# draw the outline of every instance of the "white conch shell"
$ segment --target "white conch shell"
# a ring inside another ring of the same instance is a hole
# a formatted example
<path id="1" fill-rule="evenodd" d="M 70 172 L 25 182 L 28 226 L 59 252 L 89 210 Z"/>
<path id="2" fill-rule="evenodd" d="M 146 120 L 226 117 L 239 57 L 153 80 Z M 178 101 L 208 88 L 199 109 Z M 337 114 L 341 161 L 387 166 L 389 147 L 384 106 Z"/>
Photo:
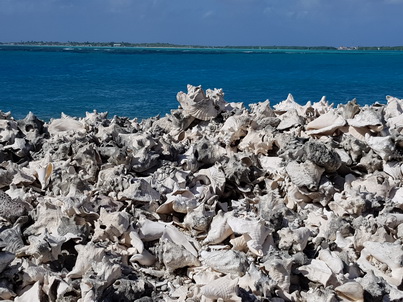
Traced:
<path id="1" fill-rule="evenodd" d="M 365 135 L 365 140 L 367 144 L 371 147 L 373 151 L 379 155 L 382 159 L 386 161 L 390 160 L 393 156 L 396 150 L 395 145 L 391 137 L 390 136 L 380 137 L 371 136 L 368 134 Z"/>
<path id="2" fill-rule="evenodd" d="M 388 198 L 390 193 L 394 186 L 390 183 L 389 178 L 386 174 L 376 171 L 376 172 L 365 177 L 353 180 L 351 183 L 351 189 L 360 192 L 368 192 L 373 194 L 383 199 Z"/>
<path id="3" fill-rule="evenodd" d="M 363 243 L 364 248 L 361 252 L 361 255 L 357 262 L 361 269 L 366 272 L 372 270 L 375 275 L 383 278 L 392 285 L 398 286 L 402 283 L 403 277 L 403 249 L 400 243 L 378 242 L 368 241 Z"/>
<path id="4" fill-rule="evenodd" d="M 278 130 L 285 130 L 294 127 L 300 126 L 304 124 L 304 118 L 299 115 L 297 110 L 295 109 L 289 109 L 287 112 L 280 116 L 280 123 L 277 127 Z"/>
<path id="5" fill-rule="evenodd" d="M 230 244 L 234 247 L 232 247 L 234 250 L 246 252 L 248 249 L 247 243 L 250 239 L 250 237 L 248 234 L 244 234 L 242 235 L 237 237 L 230 240 Z"/>
<path id="6" fill-rule="evenodd" d="M 309 160 L 302 163 L 299 163 L 295 161 L 291 161 L 285 168 L 291 180 L 298 188 L 305 187 L 311 191 L 317 191 L 318 189 L 320 180 L 322 175 L 325 170 L 324 168 L 320 167 Z"/>
<path id="7" fill-rule="evenodd" d="M 201 289 L 200 293 L 207 298 L 216 300 L 217 299 L 221 299 L 227 302 L 231 302 L 243 301 L 238 295 L 238 284 L 239 278 L 231 279 L 230 274 L 223 277 L 216 279 L 205 285 Z"/>
<path id="8" fill-rule="evenodd" d="M 364 290 L 360 283 L 356 282 L 352 281 L 354 282 L 348 282 L 343 284 L 339 286 L 334 289 L 335 291 L 342 300 L 343 301 L 347 301 L 364 302 Z"/>
<path id="9" fill-rule="evenodd" d="M 162 261 L 167 269 L 171 274 L 175 269 L 184 267 L 189 266 L 200 266 L 200 263 L 196 256 L 198 256 L 196 250 L 192 247 L 195 252 L 190 252 L 187 247 L 185 248 L 183 242 L 179 241 L 174 242 L 172 236 L 168 237 L 166 232 L 161 238 L 160 242 L 162 246 Z M 189 245 L 189 243 L 186 244 Z"/>
<path id="10" fill-rule="evenodd" d="M 104 208 L 100 208 L 100 214 L 99 218 L 95 223 L 95 228 L 93 238 L 93 240 L 101 240 L 109 238 L 110 240 L 114 240 L 114 238 L 119 238 L 125 232 L 126 232 L 129 227 L 130 223 L 130 215 L 126 212 L 112 212 L 108 213 Z"/>
<path id="11" fill-rule="evenodd" d="M 338 129 L 342 127 L 346 124 L 346 120 L 338 114 L 337 114 L 335 110 L 331 110 L 326 113 L 320 116 L 306 125 L 306 133 L 310 135 L 319 135 L 317 134 L 326 135 L 330 135 L 334 133 Z"/>
<path id="12" fill-rule="evenodd" d="M 92 263 L 95 261 L 97 262 L 101 261 L 105 254 L 103 248 L 98 247 L 93 243 L 91 242 L 86 245 L 76 245 L 75 248 L 78 253 L 77 259 L 74 267 L 71 272 L 67 273 L 67 277 L 72 278 L 82 278 L 86 271 L 91 268 Z"/>
<path id="13" fill-rule="evenodd" d="M 311 235 L 311 231 L 307 228 L 306 227 L 302 227 L 297 229 L 284 228 L 278 231 L 279 237 L 280 235 L 279 248 L 281 249 L 285 249 L 287 250 L 291 248 L 296 252 L 300 252 L 304 250 L 307 244 L 308 240 Z"/>
<path id="14" fill-rule="evenodd" d="M 61 134 L 62 136 L 64 132 L 66 132 L 71 131 L 81 133 L 85 133 L 86 131 L 84 124 L 80 121 L 76 120 L 73 118 L 62 113 L 62 115 L 60 119 L 55 119 L 51 121 L 48 127 L 48 130 L 51 135 Z"/>
<path id="15" fill-rule="evenodd" d="M 395 180 L 402 180 L 403 178 L 403 167 L 401 163 L 399 162 L 393 162 L 389 161 L 383 163 L 383 170 L 388 174 Z"/>
<path id="16" fill-rule="evenodd" d="M 267 100 L 263 102 L 259 102 L 255 104 L 250 104 L 251 112 L 251 114 L 256 116 L 256 119 L 260 118 L 269 117 L 275 117 L 275 114 L 273 110 L 270 106 L 270 102 L 268 98 Z"/>
<path id="17" fill-rule="evenodd" d="M 268 133 L 266 129 L 256 130 L 250 127 L 246 135 L 239 144 L 238 147 L 239 150 L 252 153 L 257 155 L 260 154 L 267 154 L 273 147 L 275 141 L 273 133 Z"/>
<path id="18" fill-rule="evenodd" d="M 334 275 L 330 268 L 328 267 L 326 263 L 320 260 L 314 259 L 312 259 L 311 263 L 307 265 L 300 266 L 297 271 L 299 271 L 310 280 L 312 281 L 321 283 L 323 286 L 327 287 L 329 284 L 331 279 Z"/>
<path id="19" fill-rule="evenodd" d="M 160 222 L 156 222 L 143 218 L 139 220 L 140 227 L 139 230 L 139 236 L 142 240 L 147 241 L 151 241 L 159 239 L 163 236 L 168 239 L 175 243 L 184 247 L 185 248 L 197 258 L 198 253 L 194 246 L 190 243 L 191 242 L 198 247 L 195 240 L 190 238 L 180 231 L 175 227 L 171 225 Z"/>
<path id="20" fill-rule="evenodd" d="M 286 100 L 284 100 L 273 106 L 276 112 L 286 112 L 293 109 L 298 110 L 296 111 L 300 114 L 304 114 L 304 107 L 300 105 L 295 101 L 293 96 L 289 93 Z"/>
<path id="21" fill-rule="evenodd" d="M 260 164 L 264 170 L 273 174 L 277 174 L 282 170 L 284 169 L 282 165 L 283 159 L 279 157 L 265 156 L 260 156 L 259 159 Z"/>
<path id="22" fill-rule="evenodd" d="M 173 226 L 168 225 L 165 229 L 163 236 L 163 237 L 168 239 L 178 245 L 182 246 L 195 257 L 199 256 L 198 255 L 198 252 L 195 247 L 191 244 L 189 238 L 183 233 Z M 193 244 L 195 244 L 197 248 L 198 246 L 195 240 L 192 240 Z"/>
<path id="23" fill-rule="evenodd" d="M 183 224 L 184 227 L 190 230 L 192 229 L 196 231 L 197 232 L 202 232 L 206 231 L 213 217 L 213 212 L 208 212 L 205 210 L 205 206 L 203 202 L 199 206 L 192 210 L 188 212 L 184 219 Z"/>
<path id="24" fill-rule="evenodd" d="M 206 95 L 201 87 L 202 86 L 197 86 L 187 85 L 188 93 L 186 94 L 182 91 L 177 94 L 177 99 L 186 113 L 198 119 L 206 121 L 216 117 L 219 113 L 225 109 L 225 105 L 226 103 L 223 98 L 224 94 L 222 89 L 208 90 Z"/>
<path id="25" fill-rule="evenodd" d="M 223 192 L 226 180 L 225 175 L 221 166 L 219 165 L 213 165 L 213 166 L 207 169 L 202 169 L 195 173 L 195 178 L 197 179 L 201 177 L 203 177 L 207 178 L 209 183 L 206 184 L 211 186 L 210 187 L 213 193 L 216 194 Z"/>
<path id="26" fill-rule="evenodd" d="M 208 233 L 206 238 L 204 239 L 203 244 L 215 244 L 220 243 L 232 234 L 233 232 L 230 226 L 228 225 L 227 220 L 230 215 L 232 215 L 233 214 L 229 212 L 224 214 L 221 209 L 213 219 L 211 223 L 209 232 Z"/>
<path id="27" fill-rule="evenodd" d="M 248 265 L 245 253 L 233 250 L 218 250 L 216 251 L 210 251 L 212 252 L 202 251 L 200 254 L 202 259 L 205 266 L 209 267 L 216 271 L 227 274 L 232 274 L 243 275 L 247 271 Z"/>
<path id="28" fill-rule="evenodd" d="M 138 232 L 140 238 L 145 241 L 151 241 L 159 239 L 161 237 L 165 230 L 166 224 L 159 222 L 152 221 L 143 217 L 142 216 L 139 220 L 139 227 L 140 225 Z"/>
<path id="29" fill-rule="evenodd" d="M 334 105 L 332 102 L 330 105 L 326 97 L 327 96 L 322 96 L 322 97 L 319 102 L 314 102 L 311 106 L 315 111 L 317 114 L 322 115 L 328 112 Z"/>
<path id="30" fill-rule="evenodd" d="M 240 138 L 245 136 L 250 125 L 250 120 L 249 116 L 243 114 L 241 115 L 232 116 L 228 117 L 222 126 L 220 130 L 220 136 L 223 138 L 221 139 L 226 145 L 230 145 L 235 141 L 239 140 Z"/>
<path id="31" fill-rule="evenodd" d="M 157 208 L 156 212 L 159 214 L 168 214 L 174 212 L 183 213 L 187 213 L 198 206 L 198 202 L 196 198 L 195 194 L 188 189 L 175 189 L 174 192 L 166 194 L 167 199 L 162 205 Z"/>
<path id="32" fill-rule="evenodd" d="M 387 126 L 392 129 L 396 129 L 400 134 L 403 128 L 403 115 L 400 115 L 392 118 L 389 118 L 386 123 Z"/>
<path id="33" fill-rule="evenodd" d="M 280 259 L 276 258 L 274 259 L 270 259 L 265 262 L 264 265 L 265 270 L 269 273 L 270 278 L 275 282 L 276 286 L 283 290 L 285 292 L 288 294 L 291 282 L 290 278 L 291 272 L 291 267 L 293 262 L 293 258 L 285 259 Z"/>
<path id="34" fill-rule="evenodd" d="M 403 99 L 399 99 L 395 97 L 388 95 L 386 96 L 387 104 L 384 110 L 384 116 L 387 121 L 390 117 L 391 118 L 401 115 L 402 112 L 403 114 Z"/>
<path id="35" fill-rule="evenodd" d="M 141 253 L 137 254 L 135 254 L 130 258 L 130 262 L 137 262 L 142 265 L 145 266 L 150 266 L 154 264 L 157 258 L 145 249 L 143 249 Z"/>
<path id="36" fill-rule="evenodd" d="M 333 251 L 331 251 L 327 249 L 321 249 L 318 254 L 318 259 L 324 261 L 335 274 L 339 274 L 343 272 L 344 266 L 343 262 L 337 254 Z"/>
<path id="37" fill-rule="evenodd" d="M 238 218 L 233 216 L 229 216 L 227 222 L 231 228 L 234 233 L 242 234 L 246 234 L 249 236 L 250 240 L 247 241 L 247 245 L 251 252 L 258 256 L 263 256 L 263 248 L 262 246 L 265 240 L 270 233 L 269 227 L 266 227 L 264 220 L 250 219 L 246 219 Z"/>
<path id="38" fill-rule="evenodd" d="M 347 119 L 347 121 L 350 126 L 359 127 L 368 127 L 373 130 L 379 131 L 382 130 L 383 126 L 382 116 L 382 112 L 381 110 L 377 110 L 373 107 L 369 107 L 365 106 L 365 107 L 361 108 L 360 112 L 354 116 L 355 117 L 351 119 Z"/>

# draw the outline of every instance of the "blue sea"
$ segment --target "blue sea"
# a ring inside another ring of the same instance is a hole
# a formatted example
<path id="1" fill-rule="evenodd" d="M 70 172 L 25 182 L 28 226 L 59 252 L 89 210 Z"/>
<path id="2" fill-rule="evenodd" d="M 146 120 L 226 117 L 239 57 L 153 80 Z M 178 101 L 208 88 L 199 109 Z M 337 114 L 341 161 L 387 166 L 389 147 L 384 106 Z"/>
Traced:
<path id="1" fill-rule="evenodd" d="M 11 46 L 0 45 L 0 109 L 4 112 L 11 111 L 14 118 L 19 119 L 25 117 L 30 110 L 43 120 L 60 117 L 61 112 L 74 116 L 85 116 L 86 111 L 109 111 L 109 117 L 116 115 L 142 119 L 158 115 L 162 116 L 177 108 L 176 94 L 180 91 L 186 91 L 186 84 L 200 85 L 204 88 L 223 88 L 227 102 L 242 102 L 246 105 L 269 99 L 272 105 L 286 99 L 288 93 L 292 94 L 297 102 L 304 104 L 308 101 L 319 101 L 324 94 L 331 103 L 340 104 L 356 98 L 359 104 L 385 103 L 385 96 L 389 94 L 403 99 L 403 52 L 396 51 L 278 50 L 150 48 L 67 47 Z"/>

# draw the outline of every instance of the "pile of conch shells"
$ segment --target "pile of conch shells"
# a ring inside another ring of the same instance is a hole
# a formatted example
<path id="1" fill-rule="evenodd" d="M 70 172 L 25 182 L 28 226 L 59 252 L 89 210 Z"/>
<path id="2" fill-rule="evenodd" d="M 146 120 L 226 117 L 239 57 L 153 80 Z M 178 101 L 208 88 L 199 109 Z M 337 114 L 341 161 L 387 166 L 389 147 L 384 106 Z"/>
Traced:
<path id="1" fill-rule="evenodd" d="M 268 101 L 244 107 L 242 103 L 227 103 L 221 89 L 207 90 L 189 85 L 187 93 L 178 92 L 180 107 L 164 117 L 149 118 L 140 122 L 123 117 L 108 118 L 106 113 L 87 113 L 85 118 L 74 118 L 64 115 L 45 124 L 30 113 L 25 119 L 15 120 L 7 113 L 0 113 L 0 299 L 16 301 L 265 301 L 403 301 L 403 166 L 403 100 L 388 96 L 386 105 L 358 106 L 355 100 L 336 108 L 323 98 L 318 102 L 299 106 L 290 94 L 286 100 L 272 107 Z"/>

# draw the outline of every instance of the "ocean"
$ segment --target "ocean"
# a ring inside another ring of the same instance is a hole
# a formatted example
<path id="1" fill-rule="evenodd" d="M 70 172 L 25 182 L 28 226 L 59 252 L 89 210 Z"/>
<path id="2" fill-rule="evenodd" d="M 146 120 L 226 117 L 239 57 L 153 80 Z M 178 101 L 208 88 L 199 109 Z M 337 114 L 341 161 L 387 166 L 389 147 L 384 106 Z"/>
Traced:
<path id="1" fill-rule="evenodd" d="M 158 115 L 162 116 L 177 108 L 176 94 L 180 91 L 186 91 L 186 84 L 200 85 L 204 88 L 222 88 L 227 102 L 242 102 L 246 105 L 269 99 L 272 105 L 284 100 L 290 92 L 298 103 L 304 104 L 308 101 L 317 102 L 325 95 L 330 103 L 340 104 L 356 98 L 360 105 L 378 103 L 385 103 L 385 95 L 391 95 L 403 99 L 403 51 L 313 50 L 276 50 L 151 48 L 68 47 L 10 46 L 0 45 L 0 110 L 4 112 L 11 111 L 13 118 L 22 119 L 30 110 L 40 118 L 46 120 L 60 117 L 61 112 L 73 116 L 85 116 L 85 111 L 109 112 L 109 117 L 116 115 L 142 119 Z"/>

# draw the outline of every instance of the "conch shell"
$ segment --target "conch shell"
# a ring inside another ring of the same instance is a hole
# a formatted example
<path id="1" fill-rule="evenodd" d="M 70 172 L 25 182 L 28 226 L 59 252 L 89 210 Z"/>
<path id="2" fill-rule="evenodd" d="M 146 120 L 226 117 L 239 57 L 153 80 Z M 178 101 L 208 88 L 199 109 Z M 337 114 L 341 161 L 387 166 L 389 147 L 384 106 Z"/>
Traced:
<path id="1" fill-rule="evenodd" d="M 177 94 L 177 99 L 185 111 L 189 115 L 194 117 L 198 119 L 206 121 L 216 117 L 219 113 L 225 109 L 225 105 L 226 103 L 223 98 L 224 94 L 222 90 L 223 89 L 207 90 L 207 96 L 204 92 L 201 86 L 197 86 L 187 85 L 188 93 L 186 94 L 182 91 Z"/>

